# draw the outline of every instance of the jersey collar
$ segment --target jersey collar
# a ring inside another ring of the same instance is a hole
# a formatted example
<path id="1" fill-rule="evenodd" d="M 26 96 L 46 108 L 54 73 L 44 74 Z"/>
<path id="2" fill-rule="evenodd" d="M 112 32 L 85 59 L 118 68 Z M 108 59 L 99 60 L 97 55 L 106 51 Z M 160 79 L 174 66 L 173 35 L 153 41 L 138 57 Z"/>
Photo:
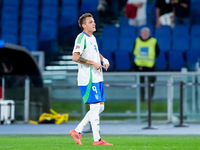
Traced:
<path id="1" fill-rule="evenodd" d="M 83 32 L 86 36 L 90 37 L 88 34 L 83 31 Z"/>

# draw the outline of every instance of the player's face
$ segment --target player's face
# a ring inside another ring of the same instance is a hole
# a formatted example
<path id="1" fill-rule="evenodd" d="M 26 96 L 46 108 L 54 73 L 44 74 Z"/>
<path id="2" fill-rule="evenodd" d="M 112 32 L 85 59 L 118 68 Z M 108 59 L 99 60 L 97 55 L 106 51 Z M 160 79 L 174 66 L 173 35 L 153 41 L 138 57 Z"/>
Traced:
<path id="1" fill-rule="evenodd" d="M 85 23 L 83 25 L 84 31 L 88 31 L 88 32 L 92 33 L 96 31 L 96 25 L 94 19 L 92 17 L 88 17 L 85 19 Z"/>
<path id="2" fill-rule="evenodd" d="M 150 35 L 149 31 L 145 30 L 144 29 L 141 33 L 141 36 L 143 40 L 147 40 L 150 36 Z"/>

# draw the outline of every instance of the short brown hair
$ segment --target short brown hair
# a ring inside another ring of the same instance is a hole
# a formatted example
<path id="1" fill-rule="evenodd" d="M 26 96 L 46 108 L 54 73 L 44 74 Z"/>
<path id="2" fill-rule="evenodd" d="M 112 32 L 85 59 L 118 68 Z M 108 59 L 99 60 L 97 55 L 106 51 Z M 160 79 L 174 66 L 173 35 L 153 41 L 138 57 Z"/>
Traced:
<path id="1" fill-rule="evenodd" d="M 84 23 L 86 18 L 88 17 L 92 17 L 93 18 L 92 14 L 88 13 L 87 13 L 83 14 L 83 15 L 79 17 L 78 24 L 79 22 L 79 27 L 83 30 L 82 24 Z"/>

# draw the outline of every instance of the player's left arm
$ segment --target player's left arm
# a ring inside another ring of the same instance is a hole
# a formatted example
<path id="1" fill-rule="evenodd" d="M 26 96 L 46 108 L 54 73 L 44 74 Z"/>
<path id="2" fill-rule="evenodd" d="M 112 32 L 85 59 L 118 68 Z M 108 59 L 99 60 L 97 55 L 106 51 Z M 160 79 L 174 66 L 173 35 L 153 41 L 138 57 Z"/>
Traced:
<path id="1" fill-rule="evenodd" d="M 100 59 L 102 63 L 103 61 L 103 65 L 106 71 L 107 71 L 108 67 L 110 66 L 109 61 L 105 58 L 99 53 Z"/>

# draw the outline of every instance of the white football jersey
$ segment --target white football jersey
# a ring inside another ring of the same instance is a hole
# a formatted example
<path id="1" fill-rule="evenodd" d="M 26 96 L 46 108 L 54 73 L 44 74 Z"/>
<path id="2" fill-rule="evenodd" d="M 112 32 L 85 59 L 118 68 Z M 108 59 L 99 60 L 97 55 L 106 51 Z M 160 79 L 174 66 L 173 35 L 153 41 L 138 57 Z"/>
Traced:
<path id="1" fill-rule="evenodd" d="M 96 40 L 96 39 L 92 34 L 91 38 L 87 33 L 83 32 L 76 37 L 73 53 L 78 52 L 79 52 L 82 57 L 88 60 L 96 62 L 100 64 L 101 64 L 98 47 Z M 102 82 L 103 80 L 103 74 L 102 69 L 97 70 L 91 65 L 82 64 L 78 63 L 78 86 L 85 86 L 89 84 L 89 82 L 95 83 Z"/>

